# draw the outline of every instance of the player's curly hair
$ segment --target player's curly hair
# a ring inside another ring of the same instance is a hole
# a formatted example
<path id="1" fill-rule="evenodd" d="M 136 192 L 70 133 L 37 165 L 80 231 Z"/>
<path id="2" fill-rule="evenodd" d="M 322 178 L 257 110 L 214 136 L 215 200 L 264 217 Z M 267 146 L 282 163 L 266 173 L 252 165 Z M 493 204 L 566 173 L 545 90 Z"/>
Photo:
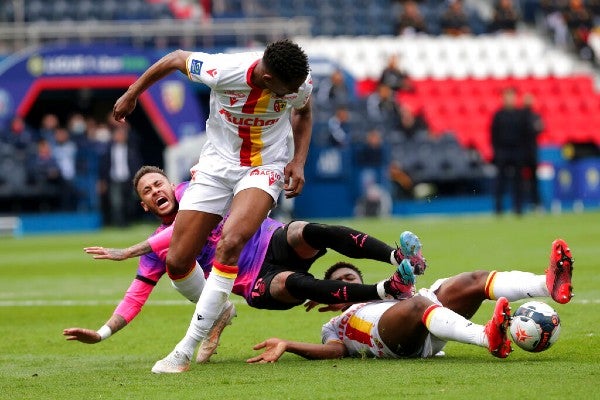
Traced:
<path id="1" fill-rule="evenodd" d="M 324 275 L 324 279 L 326 280 L 331 279 L 332 274 L 339 269 L 343 268 L 347 268 L 352 270 L 356 272 L 359 276 L 361 280 L 361 282 L 364 282 L 364 278 L 362 273 L 359 268 L 355 266 L 352 264 L 345 262 L 337 262 L 331 266 L 325 271 Z"/>
<path id="2" fill-rule="evenodd" d="M 140 167 L 136 173 L 135 174 L 132 181 L 135 192 L 137 193 L 137 186 L 139 182 L 140 179 L 145 175 L 149 173 L 157 173 L 162 175 L 167 178 L 168 178 L 165 172 L 161 168 L 154 166 L 145 165 L 145 166 Z"/>
<path id="3" fill-rule="evenodd" d="M 283 39 L 269 44 L 264 52 L 262 59 L 266 67 L 271 73 L 284 82 L 303 80 L 308 76 L 310 70 L 307 55 L 297 44 L 287 39 Z"/>

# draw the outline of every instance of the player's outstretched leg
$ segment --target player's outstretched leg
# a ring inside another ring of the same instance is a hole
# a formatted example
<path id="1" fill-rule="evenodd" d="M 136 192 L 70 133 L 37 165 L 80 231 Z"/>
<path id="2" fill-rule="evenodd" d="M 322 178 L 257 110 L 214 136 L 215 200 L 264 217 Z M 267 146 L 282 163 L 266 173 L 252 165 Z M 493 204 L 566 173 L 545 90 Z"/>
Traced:
<path id="1" fill-rule="evenodd" d="M 403 259 L 392 276 L 383 282 L 383 287 L 386 294 L 395 299 L 406 299 L 412 297 L 415 293 L 415 278 L 411 264 L 407 259 Z"/>
<path id="2" fill-rule="evenodd" d="M 409 231 L 405 231 L 400 234 L 399 240 L 400 244 L 394 253 L 394 258 L 399 265 L 404 259 L 408 259 L 413 267 L 415 275 L 422 275 L 427 267 L 426 261 L 422 254 L 422 245 L 419 238 L 413 233 Z"/>
<path id="3" fill-rule="evenodd" d="M 573 296 L 571 280 L 574 260 L 569 247 L 565 241 L 561 239 L 557 239 L 553 241 L 550 257 L 550 263 L 548 269 L 546 269 L 546 284 L 552 298 L 557 302 L 563 304 L 568 303 Z"/>
<path id="4" fill-rule="evenodd" d="M 209 331 L 207 336 L 201 343 L 196 358 L 196 363 L 206 363 L 215 352 L 218 346 L 221 335 L 226 326 L 231 325 L 233 319 L 237 314 L 234 304 L 228 300 L 225 305 L 223 310 L 217 318 Z"/>
<path id="5" fill-rule="evenodd" d="M 188 370 L 190 365 L 190 360 L 187 355 L 177 350 L 173 350 L 169 355 L 162 359 L 156 362 L 151 371 L 156 374 L 171 373 L 179 373 L 184 372 Z"/>
<path id="6" fill-rule="evenodd" d="M 511 351 L 512 351 L 510 339 L 508 337 L 508 333 L 511 315 L 509 301 L 504 297 L 500 297 L 497 301 L 492 318 L 485 326 L 484 331 L 488 341 L 488 348 L 491 354 L 499 358 L 507 358 Z"/>

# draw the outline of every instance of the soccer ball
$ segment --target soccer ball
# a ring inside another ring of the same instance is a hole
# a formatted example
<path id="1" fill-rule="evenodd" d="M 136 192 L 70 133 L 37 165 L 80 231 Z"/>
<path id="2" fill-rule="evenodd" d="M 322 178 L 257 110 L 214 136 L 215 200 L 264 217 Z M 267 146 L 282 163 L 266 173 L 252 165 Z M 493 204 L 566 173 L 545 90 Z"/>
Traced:
<path id="1" fill-rule="evenodd" d="M 510 325 L 510 331 L 513 342 L 523 349 L 529 352 L 540 352 L 547 349 L 558 339 L 560 331 L 560 319 L 558 313 L 550 306 L 544 302 L 536 301 L 530 301 L 520 306 L 513 315 Z"/>

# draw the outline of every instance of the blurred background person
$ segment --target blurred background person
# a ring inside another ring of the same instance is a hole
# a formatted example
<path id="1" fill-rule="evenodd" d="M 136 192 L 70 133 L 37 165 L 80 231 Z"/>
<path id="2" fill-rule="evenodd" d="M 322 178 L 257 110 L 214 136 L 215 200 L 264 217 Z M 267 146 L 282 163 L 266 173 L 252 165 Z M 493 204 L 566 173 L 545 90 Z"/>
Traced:
<path id="1" fill-rule="evenodd" d="M 132 207 L 135 203 L 134 193 L 131 187 L 131 181 L 135 172 L 142 164 L 141 157 L 137 148 L 131 144 L 129 137 L 129 128 L 127 124 L 121 124 L 114 127 L 112 133 L 112 140 L 110 146 L 103 156 L 100 162 L 100 179 L 99 184 L 104 222 L 110 225 L 122 227 L 128 226 L 133 221 L 135 212 Z"/>
<path id="2" fill-rule="evenodd" d="M 494 7 L 492 20 L 489 26 L 489 31 L 493 32 L 515 33 L 520 16 L 513 3 L 513 0 L 498 0 Z"/>
<path id="3" fill-rule="evenodd" d="M 408 0 L 403 3 L 402 8 L 395 22 L 394 30 L 397 35 L 413 35 L 419 33 L 426 34 L 428 33 L 426 21 L 422 14 L 416 1 Z"/>
<path id="4" fill-rule="evenodd" d="M 457 36 L 471 33 L 471 29 L 468 22 L 468 16 L 464 9 L 462 0 L 450 0 L 446 9 L 443 13 L 440 19 L 440 24 L 443 35 L 444 34 L 452 36 Z"/>
<path id="5" fill-rule="evenodd" d="M 515 88 L 509 87 L 502 91 L 502 107 L 494 113 L 491 124 L 491 140 L 493 151 L 493 162 L 496 168 L 496 179 L 494 189 L 494 203 L 496 215 L 500 215 L 503 211 L 503 198 L 508 189 L 508 181 L 512 181 L 513 205 L 514 212 L 518 215 L 522 214 L 523 198 L 524 187 L 522 170 L 525 164 L 525 159 L 527 152 L 527 133 L 522 110 L 517 107 L 517 100 Z"/>

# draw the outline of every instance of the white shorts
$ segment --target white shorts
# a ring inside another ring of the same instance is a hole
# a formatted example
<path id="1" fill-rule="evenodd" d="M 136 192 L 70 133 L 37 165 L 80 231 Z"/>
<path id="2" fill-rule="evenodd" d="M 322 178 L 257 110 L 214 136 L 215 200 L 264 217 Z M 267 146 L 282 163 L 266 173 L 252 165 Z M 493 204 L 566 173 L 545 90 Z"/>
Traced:
<path id="1" fill-rule="evenodd" d="M 190 169 L 192 178 L 179 204 L 179 209 L 200 211 L 223 216 L 228 212 L 234 196 L 242 190 L 250 188 L 258 188 L 269 194 L 273 199 L 273 206 L 275 206 L 284 185 L 284 174 L 285 162 L 278 162 L 255 167 L 248 167 L 235 165 L 219 156 L 205 151 L 201 156 L 198 163 Z"/>

